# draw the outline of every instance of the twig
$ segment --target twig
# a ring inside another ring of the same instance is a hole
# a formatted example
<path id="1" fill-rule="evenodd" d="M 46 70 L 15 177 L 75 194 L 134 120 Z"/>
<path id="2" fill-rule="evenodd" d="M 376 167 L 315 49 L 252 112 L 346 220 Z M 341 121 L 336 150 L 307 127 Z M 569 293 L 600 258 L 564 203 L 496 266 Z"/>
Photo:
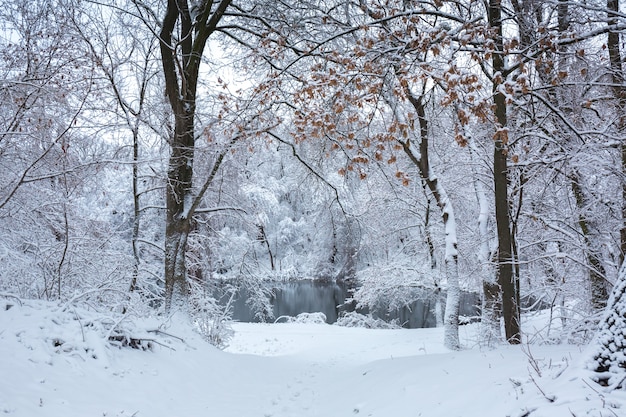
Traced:
<path id="1" fill-rule="evenodd" d="M 168 346 L 162 343 L 157 341 L 154 339 L 141 339 L 139 340 L 151 342 L 161 346 L 169 349 L 173 351 L 176 351 L 176 349 L 170 346 Z"/>
<path id="2" fill-rule="evenodd" d="M 611 409 L 612 405 L 611 404 L 607 404 L 607 402 L 603 394 L 599 391 L 594 388 L 586 379 L 587 378 L 582 378 L 583 382 L 591 389 L 596 393 L 602 402 L 602 405 L 603 409 L 606 409 L 611 412 L 614 416 L 618 417 L 617 413 Z M 626 379 L 626 375 L 621 381 L 622 382 Z"/>
<path id="3" fill-rule="evenodd" d="M 597 394 L 602 397 L 603 395 L 591 385 L 589 384 L 585 378 L 582 379 L 585 384 Z"/>
<path id="4" fill-rule="evenodd" d="M 138 338 L 122 334 L 118 334 L 109 336 L 107 340 L 114 345 L 125 347 L 129 347 L 135 349 L 143 349 L 141 350 L 151 349 L 151 345 L 142 345 L 143 342 L 153 343 L 158 345 L 169 349 L 175 351 L 176 349 L 172 347 L 166 345 L 154 339 L 148 338 Z"/>
<path id="5" fill-rule="evenodd" d="M 552 395 L 548 395 L 543 391 L 534 378 L 532 374 L 529 369 L 529 375 L 531 380 L 543 396 L 551 403 L 552 403 L 556 400 L 556 396 Z"/>
<path id="6" fill-rule="evenodd" d="M 61 307 L 60 311 L 66 311 L 70 305 L 72 305 L 77 300 L 88 295 L 101 292 L 108 292 L 119 293 L 125 295 L 127 294 L 123 291 L 111 288 L 96 288 L 94 289 L 88 290 L 81 293 L 75 295 L 69 300 Z"/>
<path id="7" fill-rule="evenodd" d="M 343 213 L 347 213 L 344 208 L 339 196 L 339 193 L 336 187 L 327 180 L 310 165 L 303 159 L 299 155 L 294 144 L 284 139 L 277 134 L 271 131 L 266 132 L 272 137 L 282 143 L 290 147 L 292 151 L 292 155 L 311 173 L 321 181 L 333 190 L 335 195 L 335 200 L 338 204 Z"/>
<path id="8" fill-rule="evenodd" d="M 23 304 L 20 298 L 14 295 L 6 293 L 0 293 L 0 297 L 10 298 L 16 300 L 20 306 L 20 307 L 24 305 Z"/>
<path id="9" fill-rule="evenodd" d="M 75 309 L 73 309 L 75 316 L 75 317 L 79 324 L 81 330 L 82 338 L 83 343 L 87 342 L 86 341 L 84 330 L 81 320 Z"/>
<path id="10" fill-rule="evenodd" d="M 152 330 L 147 330 L 147 332 L 152 333 L 156 333 L 165 335 L 176 339 L 181 341 L 181 342 L 185 343 L 183 338 L 176 336 L 158 329 L 150 329 Z"/>
<path id="11" fill-rule="evenodd" d="M 542 377 L 541 368 L 538 362 L 538 361 L 532 354 L 529 343 L 525 344 L 522 344 L 521 347 L 522 352 L 527 356 L 529 364 L 537 374 L 540 377 Z"/>
<path id="12" fill-rule="evenodd" d="M 526 417 L 530 416 L 530 414 L 537 410 L 535 409 L 537 408 L 527 409 L 529 408 L 525 409 L 523 414 L 520 415 L 520 417 Z"/>
<path id="13" fill-rule="evenodd" d="M 119 320 L 115 321 L 107 333 L 106 338 L 107 340 L 111 338 L 113 334 L 113 331 L 118 327 L 121 322 L 127 318 L 127 316 L 126 315 L 122 315 L 122 316 Z"/>

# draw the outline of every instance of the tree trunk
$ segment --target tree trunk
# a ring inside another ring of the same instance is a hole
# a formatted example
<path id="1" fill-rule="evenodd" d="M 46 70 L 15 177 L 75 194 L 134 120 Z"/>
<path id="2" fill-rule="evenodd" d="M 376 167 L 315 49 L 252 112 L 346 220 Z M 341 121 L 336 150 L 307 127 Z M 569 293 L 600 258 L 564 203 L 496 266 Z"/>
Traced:
<path id="1" fill-rule="evenodd" d="M 618 136 L 621 140 L 620 146 L 621 154 L 621 166 L 622 178 L 626 175 L 626 143 L 622 136 L 626 128 L 626 116 L 624 113 L 626 110 L 626 88 L 622 63 L 620 40 L 620 33 L 616 31 L 609 31 L 607 39 L 607 46 L 609 54 L 610 69 L 613 87 L 613 93 L 617 101 L 616 109 L 618 114 L 617 127 Z M 626 180 L 622 179 L 621 189 L 622 197 L 622 205 L 621 210 L 622 224 L 620 230 L 620 263 L 623 263 L 626 252 Z M 620 12 L 620 0 L 607 0 L 608 20 L 609 25 L 617 24 L 617 17 Z"/>
<path id="2" fill-rule="evenodd" d="M 508 193 L 509 181 L 507 161 L 508 153 L 507 107 L 505 97 L 501 91 L 499 78 L 504 80 L 504 74 L 502 13 L 500 0 L 490 0 L 489 7 L 489 24 L 495 32 L 495 43 L 496 49 L 492 56 L 493 76 L 494 110 L 497 124 L 494 139 L 494 151 L 493 170 L 495 197 L 495 211 L 498 241 L 497 274 L 498 280 L 502 293 L 502 310 L 505 328 L 505 335 L 508 342 L 512 344 L 521 343 L 520 314 L 518 301 L 519 286 L 513 271 L 511 221 L 509 198 Z"/>
<path id="3" fill-rule="evenodd" d="M 428 145 L 428 121 L 426 117 L 422 97 L 416 97 L 405 87 L 405 94 L 416 111 L 420 127 L 420 145 L 419 152 L 414 151 L 409 141 L 401 142 L 405 152 L 414 164 L 419 167 L 421 177 L 427 185 L 441 210 L 445 233 L 445 265 L 447 284 L 447 291 L 446 306 L 444 316 L 444 346 L 450 349 L 456 350 L 460 349 L 460 344 L 458 331 L 460 304 L 460 292 L 458 270 L 458 254 L 455 216 L 453 207 L 445 190 L 431 170 L 429 162 Z"/>
<path id="4" fill-rule="evenodd" d="M 587 265 L 589 269 L 590 287 L 590 303 L 593 310 L 600 311 L 606 307 L 608 296 L 608 290 L 606 278 L 606 272 L 602 263 L 599 249 L 592 244 L 598 239 L 595 239 L 588 221 L 584 213 L 589 204 L 583 190 L 577 170 L 574 169 L 572 174 L 569 176 L 573 193 L 579 210 L 579 224 L 586 249 Z"/>
<path id="5" fill-rule="evenodd" d="M 190 229 L 190 217 L 188 211 L 192 198 L 192 188 L 194 144 L 193 114 L 175 114 L 176 124 L 174 138 L 172 139 L 168 173 L 168 183 L 166 189 L 166 222 L 165 245 L 165 285 L 166 307 L 168 311 L 174 304 L 179 308 L 187 294 L 187 276 L 186 257 L 187 241 Z"/>
<path id="6" fill-rule="evenodd" d="M 274 255 L 273 255 L 270 244 L 267 237 L 264 226 L 261 224 L 257 224 L 257 228 L 259 232 L 258 241 L 259 239 L 260 243 L 265 245 L 267 249 L 268 252 L 271 269 L 273 271 L 275 271 Z"/>
<path id="7" fill-rule="evenodd" d="M 138 116 L 132 129 L 133 139 L 133 154 L 132 177 L 133 203 L 133 224 L 131 241 L 132 245 L 133 259 L 133 267 L 131 283 L 129 288 L 129 292 L 134 292 L 137 286 L 140 265 L 139 242 L 138 243 L 140 227 L 140 207 L 139 184 L 139 169 L 138 165 L 139 161 L 139 134 L 138 130 L 139 126 L 139 118 Z M 143 93 L 139 103 L 143 104 Z M 138 114 L 141 114 L 141 106 Z"/>
<path id="8" fill-rule="evenodd" d="M 501 305 L 500 300 L 500 289 L 496 277 L 490 273 L 489 263 L 491 262 L 490 237 L 488 229 L 488 223 L 490 210 L 487 198 L 487 193 L 483 184 L 478 177 L 478 173 L 473 168 L 473 183 L 479 207 L 478 225 L 478 229 L 480 244 L 478 255 L 482 285 L 481 326 L 481 340 L 488 346 L 501 337 L 500 324 Z M 475 145 L 470 141 L 470 155 L 473 161 Z M 471 164 L 474 168 L 475 163 Z"/>
<path id="9" fill-rule="evenodd" d="M 426 210 L 424 224 L 425 239 L 429 251 L 431 272 L 434 278 L 436 276 L 437 262 L 435 255 L 435 249 L 431 231 L 430 228 L 430 212 L 431 200 L 428 195 L 428 192 L 426 188 L 426 184 L 424 184 L 424 192 L 426 200 Z M 434 281 L 435 289 L 434 293 L 435 299 L 435 305 L 434 310 L 436 323 L 436 327 L 444 327 L 444 314 L 445 312 L 442 303 L 442 295 L 439 281 L 438 279 Z"/>
<path id="10" fill-rule="evenodd" d="M 186 260 L 185 258 L 189 231 L 189 222 L 171 217 L 168 209 L 165 242 L 165 294 L 166 310 L 179 309 L 184 306 L 188 291 Z"/>
<path id="11" fill-rule="evenodd" d="M 217 26 L 230 4 L 232 0 L 221 0 L 213 10 L 213 1 L 203 0 L 196 3 L 193 10 L 199 14 L 192 16 L 187 0 L 168 0 L 167 7 L 159 35 L 162 66 L 165 79 L 165 90 L 175 121 L 174 135 L 170 140 L 170 153 L 166 193 L 166 220 L 164 274 L 165 284 L 165 306 L 168 311 L 174 306 L 178 307 L 185 302 L 188 290 L 186 259 L 187 240 L 189 235 L 191 218 L 200 198 L 210 183 L 223 158 L 224 152 L 220 155 L 207 181 L 198 195 L 194 196 L 192 192 L 195 137 L 194 128 L 194 121 L 199 70 L 204 49 L 209 36 L 215 32 Z M 174 37 L 174 32 L 177 27 L 180 33 Z"/>

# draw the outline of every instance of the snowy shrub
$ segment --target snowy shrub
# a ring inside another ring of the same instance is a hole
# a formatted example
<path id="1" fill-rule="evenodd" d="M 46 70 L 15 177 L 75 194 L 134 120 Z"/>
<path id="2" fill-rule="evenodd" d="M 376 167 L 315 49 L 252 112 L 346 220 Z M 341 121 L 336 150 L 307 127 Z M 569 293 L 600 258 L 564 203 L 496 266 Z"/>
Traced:
<path id="1" fill-rule="evenodd" d="M 307 312 L 298 314 L 296 317 L 286 316 L 282 316 L 275 320 L 276 324 L 281 321 L 288 323 L 314 324 L 326 324 L 327 317 L 323 312 L 305 313 Z"/>
<path id="2" fill-rule="evenodd" d="M 340 316 L 335 324 L 339 326 L 348 327 L 356 327 L 372 329 L 391 329 L 402 328 L 397 323 L 393 322 L 389 323 L 379 319 L 375 318 L 370 315 L 365 315 L 355 312 L 347 312 Z"/>
<path id="3" fill-rule="evenodd" d="M 357 307 L 364 307 L 374 310 L 384 312 L 398 310 L 410 304 L 416 300 L 425 298 L 425 293 L 433 291 L 434 285 L 427 272 L 418 270 L 414 268 L 409 268 L 404 265 L 384 264 L 380 266 L 366 268 L 358 272 L 357 276 L 360 286 L 354 293 L 353 298 L 357 303 Z"/>
<path id="4" fill-rule="evenodd" d="M 613 388 L 621 388 L 626 389 L 626 269 L 626 263 L 621 268 L 618 281 L 614 287 L 605 317 L 600 326 L 600 330 L 597 337 L 598 349 L 593 358 L 593 364 L 592 369 L 595 373 L 594 378 L 599 384 Z"/>
<path id="5" fill-rule="evenodd" d="M 194 328 L 211 344 L 220 349 L 225 349 L 228 345 L 229 341 L 232 339 L 234 332 L 228 320 L 221 320 L 218 318 L 211 318 L 204 316 L 206 317 L 196 317 L 194 320 Z"/>
<path id="6" fill-rule="evenodd" d="M 214 298 L 210 296 L 204 291 L 198 291 L 198 287 L 191 291 L 189 302 L 189 310 L 191 319 L 195 330 L 207 341 L 214 346 L 220 349 L 226 348 L 234 333 L 231 326 L 230 311 L 231 306 L 229 302 L 224 306 L 219 305 Z"/>
<path id="7" fill-rule="evenodd" d="M 320 312 L 309 313 L 305 313 L 301 313 L 296 316 L 294 321 L 292 322 L 299 323 L 322 324 L 326 324 L 327 318 L 325 314 Z"/>
<path id="8" fill-rule="evenodd" d="M 274 314 L 273 307 L 271 303 L 271 299 L 274 295 L 272 288 L 258 281 L 253 281 L 247 280 L 248 282 L 246 288 L 248 294 L 246 304 L 249 306 L 250 310 L 254 312 L 254 317 L 261 322 L 268 322 L 274 318 Z"/>

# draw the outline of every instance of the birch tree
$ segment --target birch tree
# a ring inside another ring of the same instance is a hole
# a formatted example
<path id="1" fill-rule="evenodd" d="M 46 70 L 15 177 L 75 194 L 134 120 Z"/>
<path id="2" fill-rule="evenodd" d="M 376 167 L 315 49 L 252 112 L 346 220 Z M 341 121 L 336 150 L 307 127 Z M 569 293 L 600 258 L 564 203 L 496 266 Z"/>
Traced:
<path id="1" fill-rule="evenodd" d="M 457 230 L 455 212 L 452 203 L 445 189 L 430 166 L 429 151 L 429 133 L 428 124 L 422 96 L 416 97 L 408 88 L 405 93 L 416 112 L 419 125 L 419 151 L 413 148 L 410 140 L 399 140 L 405 153 L 413 163 L 419 167 L 420 175 L 422 179 L 427 185 L 441 211 L 444 226 L 445 240 L 445 272 L 447 287 L 447 298 L 444 315 L 444 344 L 447 348 L 458 350 L 460 346 L 458 331 L 459 321 L 460 295 L 458 264 L 458 251 Z"/>

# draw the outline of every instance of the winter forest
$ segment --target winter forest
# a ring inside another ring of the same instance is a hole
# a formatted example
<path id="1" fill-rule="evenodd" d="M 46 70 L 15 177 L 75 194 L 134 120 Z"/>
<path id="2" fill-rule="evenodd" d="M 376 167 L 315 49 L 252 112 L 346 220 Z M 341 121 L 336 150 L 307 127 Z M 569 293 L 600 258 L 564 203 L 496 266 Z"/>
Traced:
<path id="1" fill-rule="evenodd" d="M 450 351 L 464 350 L 463 329 L 471 325 L 480 350 L 537 342 L 522 326 L 524 315 L 543 314 L 541 344 L 594 346 L 586 356 L 595 391 L 626 389 L 626 270 L 619 274 L 626 252 L 626 49 L 626 8 L 619 0 L 328 0 L 310 1 L 280 0 L 4 0 L 0 14 L 0 299 L 12 305 L 37 300 L 64 310 L 79 308 L 114 318 L 103 323 L 102 337 L 127 346 L 142 342 L 119 323 L 183 313 L 203 339 L 223 349 L 232 337 L 232 304 L 243 293 L 256 322 L 274 323 L 272 283 L 305 280 L 340 283 L 350 289 L 340 316 L 346 321 L 385 327 L 377 316 L 426 299 L 441 331 L 437 344 Z M 470 317 L 460 314 L 462 292 L 475 294 L 480 313 Z"/>

